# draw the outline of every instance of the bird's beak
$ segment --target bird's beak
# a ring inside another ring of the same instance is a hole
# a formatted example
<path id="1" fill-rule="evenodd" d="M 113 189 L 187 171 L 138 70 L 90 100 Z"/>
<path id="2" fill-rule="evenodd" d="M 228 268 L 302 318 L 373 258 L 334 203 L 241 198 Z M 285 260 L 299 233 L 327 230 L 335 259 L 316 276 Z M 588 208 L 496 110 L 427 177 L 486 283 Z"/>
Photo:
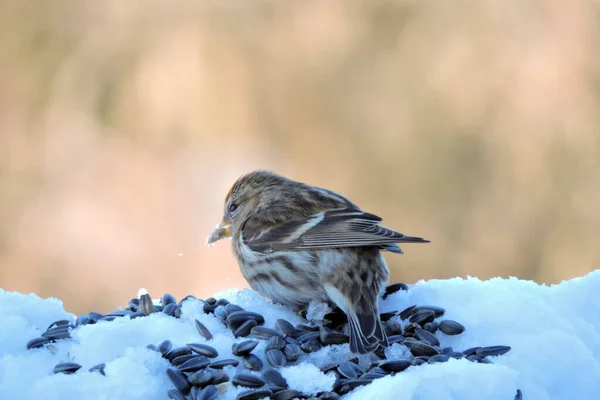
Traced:
<path id="1" fill-rule="evenodd" d="M 231 237 L 231 223 L 228 219 L 224 218 L 220 225 L 218 225 L 216 229 L 211 232 L 207 239 L 206 244 L 209 246 L 222 239 Z"/>

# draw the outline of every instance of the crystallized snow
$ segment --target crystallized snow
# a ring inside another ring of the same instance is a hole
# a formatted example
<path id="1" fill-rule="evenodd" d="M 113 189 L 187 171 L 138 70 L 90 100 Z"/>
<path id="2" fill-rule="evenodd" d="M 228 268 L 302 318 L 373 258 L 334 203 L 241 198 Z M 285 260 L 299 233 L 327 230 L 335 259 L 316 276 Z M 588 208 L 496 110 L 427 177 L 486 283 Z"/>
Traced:
<path id="1" fill-rule="evenodd" d="M 411 285 L 409 291 L 396 292 L 381 302 L 381 312 L 404 309 L 414 304 L 440 306 L 447 310 L 443 318 L 456 320 L 465 326 L 466 332 L 452 337 L 437 333 L 443 347 L 450 346 L 459 351 L 475 346 L 508 345 L 513 349 L 503 356 L 490 357 L 494 364 L 477 364 L 463 359 L 409 368 L 401 373 L 379 379 L 346 395 L 345 399 L 452 400 L 487 399 L 512 400 L 518 387 L 522 391 L 524 399 L 600 399 L 600 270 L 586 276 L 549 287 L 515 279 L 495 279 L 483 281 L 474 278 L 426 281 Z M 75 316 L 65 312 L 60 301 L 0 290 L 0 400 L 30 399 L 43 400 L 87 399 L 126 400 L 165 400 L 172 385 L 165 373 L 169 363 L 156 352 L 145 348 L 149 344 L 157 344 L 168 338 L 175 348 L 190 343 L 208 343 L 219 352 L 219 359 L 232 358 L 231 343 L 240 341 L 214 316 L 203 313 L 200 300 L 184 301 L 180 320 L 158 312 L 132 321 L 127 317 L 80 327 L 71 332 L 72 338 L 58 341 L 47 348 L 25 350 L 26 342 L 43 334 L 52 322 L 63 319 L 74 321 Z M 321 372 L 318 367 L 352 358 L 347 345 L 335 345 L 302 357 L 297 365 L 282 368 L 281 372 L 291 388 L 307 394 L 314 394 L 330 389 L 334 378 Z M 281 305 L 274 305 L 247 289 L 242 291 L 230 290 L 214 295 L 265 316 L 265 326 L 272 328 L 279 317 L 295 325 L 305 321 Z M 74 375 L 52 374 L 53 367 L 64 360 L 83 365 Z M 207 342 L 198 333 L 194 325 L 196 318 L 213 333 L 213 339 Z M 406 356 L 406 347 L 396 344 L 386 350 L 386 356 L 393 358 Z M 221 398 L 231 400 L 242 390 L 231 386 Z M 87 369 L 104 362 L 106 377 Z M 265 342 L 261 343 L 252 353 L 263 356 Z M 232 376 L 237 368 L 227 367 L 224 371 Z"/>

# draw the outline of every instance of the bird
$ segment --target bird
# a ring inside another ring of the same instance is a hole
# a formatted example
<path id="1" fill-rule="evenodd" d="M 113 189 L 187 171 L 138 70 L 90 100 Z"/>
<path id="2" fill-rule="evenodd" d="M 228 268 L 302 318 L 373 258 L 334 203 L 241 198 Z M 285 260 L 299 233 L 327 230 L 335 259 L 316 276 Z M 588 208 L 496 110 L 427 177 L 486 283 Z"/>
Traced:
<path id="1" fill-rule="evenodd" d="M 406 235 L 380 225 L 382 217 L 364 211 L 345 197 L 333 191 L 290 179 L 268 170 L 255 170 L 238 177 L 225 196 L 222 221 L 210 234 L 205 242 L 211 247 L 219 240 L 231 238 L 233 252 L 243 276 L 251 288 L 264 297 L 298 312 L 303 311 L 313 300 L 340 308 L 348 318 L 349 351 L 356 354 L 367 354 L 389 343 L 379 315 L 378 300 L 389 279 L 389 269 L 381 252 L 404 254 L 398 243 L 430 243 L 426 239 Z"/>

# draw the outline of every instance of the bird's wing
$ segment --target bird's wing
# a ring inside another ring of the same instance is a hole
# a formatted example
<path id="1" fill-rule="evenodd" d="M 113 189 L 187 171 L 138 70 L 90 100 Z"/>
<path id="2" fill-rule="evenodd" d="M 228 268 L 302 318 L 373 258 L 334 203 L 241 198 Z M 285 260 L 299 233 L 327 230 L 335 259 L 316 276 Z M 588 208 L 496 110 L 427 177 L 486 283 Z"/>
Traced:
<path id="1" fill-rule="evenodd" d="M 411 237 L 378 225 L 383 220 L 376 215 L 353 209 L 343 209 L 317 213 L 305 218 L 282 222 L 269 222 L 259 213 L 247 221 L 243 228 L 242 235 L 245 245 L 254 251 L 261 252 L 337 248 L 344 247 L 377 246 L 385 250 L 401 252 L 398 246 L 392 244 L 409 242 L 418 243 L 427 243 L 428 241 L 418 237 Z"/>

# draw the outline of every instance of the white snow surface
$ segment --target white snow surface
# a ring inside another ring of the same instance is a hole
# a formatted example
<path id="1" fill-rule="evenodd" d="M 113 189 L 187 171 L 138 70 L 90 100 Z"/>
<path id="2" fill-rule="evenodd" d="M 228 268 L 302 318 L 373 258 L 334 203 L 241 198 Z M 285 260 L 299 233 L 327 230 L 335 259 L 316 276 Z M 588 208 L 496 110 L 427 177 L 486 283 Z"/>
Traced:
<path id="1" fill-rule="evenodd" d="M 507 345 L 513 348 L 507 354 L 491 358 L 494 364 L 477 364 L 463 359 L 411 367 L 400 373 L 379 379 L 344 396 L 345 400 L 371 399 L 424 400 L 514 399 L 517 389 L 521 389 L 524 399 L 600 399 L 600 270 L 579 278 L 548 286 L 514 278 L 481 280 L 475 278 L 421 281 L 380 301 L 381 312 L 404 309 L 412 304 L 441 306 L 447 310 L 444 318 L 457 320 L 467 328 L 462 335 L 452 336 L 436 333 L 443 347 L 450 346 L 459 351 L 476 346 Z M 0 290 L 0 400 L 30 399 L 43 400 L 96 399 L 117 400 L 166 400 L 168 390 L 173 387 L 165 372 L 169 363 L 147 347 L 169 338 L 175 348 L 190 343 L 207 343 L 217 349 L 220 358 L 232 358 L 231 344 L 245 339 L 235 339 L 230 331 L 213 315 L 203 313 L 199 299 L 183 302 L 181 319 L 177 319 L 161 313 L 134 319 L 126 317 L 79 327 L 71 332 L 71 339 L 57 341 L 52 347 L 26 350 L 26 342 L 43 334 L 52 322 L 62 319 L 74 320 L 76 316 L 64 311 L 62 301 Z M 335 345 L 302 357 L 297 364 L 280 370 L 292 389 L 311 395 L 332 389 L 333 378 L 317 369 L 320 365 L 352 358 L 347 345 Z M 285 318 L 293 324 L 305 322 L 302 318 L 280 305 L 274 305 L 248 289 L 227 291 L 215 294 L 215 298 L 225 298 L 249 311 L 260 312 L 265 318 L 265 326 L 272 327 L 278 318 Z M 83 365 L 76 374 L 52 374 L 53 366 L 66 360 Z M 197 333 L 194 323 L 195 318 L 207 326 L 214 336 L 208 343 Z M 396 344 L 387 350 L 387 356 L 399 357 L 406 354 L 406 347 Z M 231 400 L 243 389 L 229 385 L 220 399 Z M 106 376 L 87 370 L 92 366 L 104 362 Z M 253 352 L 262 357 L 264 346 L 262 342 Z M 233 366 L 224 370 L 231 375 L 236 371 Z"/>

